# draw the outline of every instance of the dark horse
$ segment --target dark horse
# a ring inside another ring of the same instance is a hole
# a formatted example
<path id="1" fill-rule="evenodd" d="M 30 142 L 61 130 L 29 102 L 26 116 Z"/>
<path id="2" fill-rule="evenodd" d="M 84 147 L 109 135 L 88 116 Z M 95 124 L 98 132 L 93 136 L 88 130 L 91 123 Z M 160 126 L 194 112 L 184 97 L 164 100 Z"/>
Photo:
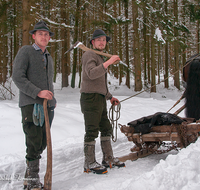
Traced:
<path id="1" fill-rule="evenodd" d="M 186 99 L 185 108 L 186 108 L 185 113 L 187 118 L 194 118 L 199 121 L 200 117 L 200 54 L 195 54 L 187 60 L 186 65 L 183 70 L 183 79 L 187 84 L 185 92 L 185 101 Z"/>

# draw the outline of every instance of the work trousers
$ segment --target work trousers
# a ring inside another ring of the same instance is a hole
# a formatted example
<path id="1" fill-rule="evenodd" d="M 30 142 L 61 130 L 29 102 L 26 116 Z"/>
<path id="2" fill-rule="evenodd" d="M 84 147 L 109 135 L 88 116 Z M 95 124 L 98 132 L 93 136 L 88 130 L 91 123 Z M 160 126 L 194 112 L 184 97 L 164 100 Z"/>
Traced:
<path id="1" fill-rule="evenodd" d="M 84 142 L 91 142 L 95 140 L 98 136 L 99 132 L 101 132 L 101 137 L 107 137 L 112 135 L 112 125 L 111 125 L 107 115 L 107 106 L 105 96 L 102 95 L 97 93 L 81 93 L 80 103 L 81 105 L 81 110 L 84 115 L 85 125 L 85 133 Z"/>
<path id="2" fill-rule="evenodd" d="M 46 136 L 45 121 L 42 127 L 38 126 L 36 126 L 33 122 L 33 111 L 34 105 L 28 105 L 21 108 L 23 130 L 25 134 L 26 152 L 26 159 L 29 161 L 40 159 L 43 151 L 46 147 Z M 50 127 L 54 116 L 54 108 L 47 108 L 48 112 Z"/>

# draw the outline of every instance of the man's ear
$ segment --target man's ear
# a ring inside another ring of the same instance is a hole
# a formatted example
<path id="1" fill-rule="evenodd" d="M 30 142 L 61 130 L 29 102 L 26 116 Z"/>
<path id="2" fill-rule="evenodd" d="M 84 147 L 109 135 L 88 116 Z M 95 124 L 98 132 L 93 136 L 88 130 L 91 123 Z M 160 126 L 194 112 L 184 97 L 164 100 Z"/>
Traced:
<path id="1" fill-rule="evenodd" d="M 32 34 L 32 38 L 35 39 L 35 34 Z"/>

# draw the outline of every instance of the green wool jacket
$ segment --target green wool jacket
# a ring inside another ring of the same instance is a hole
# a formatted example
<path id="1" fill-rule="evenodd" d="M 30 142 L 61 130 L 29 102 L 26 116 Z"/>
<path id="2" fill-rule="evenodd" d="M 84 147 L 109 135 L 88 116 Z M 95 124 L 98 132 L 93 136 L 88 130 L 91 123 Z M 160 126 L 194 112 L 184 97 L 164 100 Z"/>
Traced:
<path id="1" fill-rule="evenodd" d="M 42 90 L 48 90 L 54 93 L 53 86 L 53 60 L 49 53 L 47 51 L 47 65 L 46 67 L 45 63 L 42 50 L 35 50 L 33 46 L 29 45 L 25 45 L 19 50 L 14 60 L 13 70 L 12 77 L 14 82 L 19 89 L 20 90 L 19 97 L 19 107 L 22 107 L 28 105 L 37 103 L 39 104 L 43 104 L 43 99 L 38 97 L 37 94 Z M 55 98 L 54 100 L 48 101 L 48 106 L 51 107 L 55 106 L 56 102 Z"/>
<path id="2" fill-rule="evenodd" d="M 96 93 L 104 95 L 107 98 L 105 99 L 110 99 L 113 97 L 112 96 L 109 91 L 107 85 L 107 69 L 105 69 L 103 65 L 104 61 L 102 57 L 93 52 L 94 51 L 89 50 L 84 53 L 82 57 L 82 77 L 81 88 L 80 92 L 83 93 Z"/>

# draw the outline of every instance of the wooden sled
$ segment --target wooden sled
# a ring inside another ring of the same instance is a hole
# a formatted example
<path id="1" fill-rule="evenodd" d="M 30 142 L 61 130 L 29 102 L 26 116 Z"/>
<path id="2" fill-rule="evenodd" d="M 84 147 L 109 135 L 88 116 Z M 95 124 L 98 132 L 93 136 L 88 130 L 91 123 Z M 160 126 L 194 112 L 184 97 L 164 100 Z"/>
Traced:
<path id="1" fill-rule="evenodd" d="M 133 127 L 123 125 L 119 125 L 121 126 L 121 132 L 125 134 L 129 140 L 127 141 L 131 141 L 135 144 L 133 148 L 131 148 L 131 153 L 127 155 L 120 157 L 119 158 L 120 161 L 125 162 L 126 160 L 130 160 L 133 161 L 146 156 L 156 153 L 164 153 L 177 148 L 183 148 L 196 141 L 199 136 L 200 128 L 200 121 L 193 122 L 193 120 L 188 118 L 188 120 L 186 117 L 185 121 L 180 124 L 165 125 L 152 127 L 150 133 L 146 134 L 136 133 L 133 132 Z M 167 150 L 161 150 L 159 149 L 161 145 L 165 143 L 167 140 L 171 146 L 168 146 Z"/>

